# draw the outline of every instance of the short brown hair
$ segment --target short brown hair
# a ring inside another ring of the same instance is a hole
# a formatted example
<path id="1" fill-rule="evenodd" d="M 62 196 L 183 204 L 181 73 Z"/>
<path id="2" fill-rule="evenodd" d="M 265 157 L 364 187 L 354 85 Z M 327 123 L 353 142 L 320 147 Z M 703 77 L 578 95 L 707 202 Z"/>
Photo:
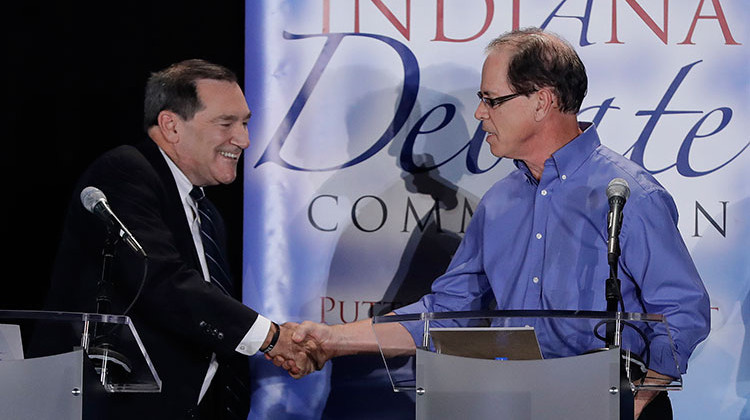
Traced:
<path id="1" fill-rule="evenodd" d="M 184 120 L 190 120 L 203 106 L 200 102 L 197 92 L 197 81 L 204 79 L 225 81 L 237 83 L 237 77 L 232 71 L 225 67 L 199 59 L 191 59 L 176 63 L 160 71 L 151 74 L 146 84 L 144 104 L 144 129 L 147 130 L 151 127 L 158 124 L 158 116 L 161 111 L 168 110 L 175 112 Z"/>
<path id="2" fill-rule="evenodd" d="M 509 46 L 514 50 L 509 64 L 507 77 L 510 84 L 516 93 L 528 94 L 543 87 L 552 88 L 560 103 L 560 112 L 577 114 L 580 108 L 587 91 L 587 77 L 585 67 L 577 53 L 569 43 L 562 38 L 538 28 L 531 27 L 512 31 L 502 35 L 490 42 L 487 48 L 488 53 L 501 46 Z"/>

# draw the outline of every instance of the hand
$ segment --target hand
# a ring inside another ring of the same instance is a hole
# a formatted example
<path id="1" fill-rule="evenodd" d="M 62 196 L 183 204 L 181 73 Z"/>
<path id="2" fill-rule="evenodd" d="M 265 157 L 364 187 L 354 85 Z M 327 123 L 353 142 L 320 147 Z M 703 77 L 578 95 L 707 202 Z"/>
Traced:
<path id="1" fill-rule="evenodd" d="M 645 407 L 655 398 L 659 391 L 645 390 L 639 390 L 636 395 L 634 401 L 634 419 L 638 419 L 642 412 Z"/>
<path id="2" fill-rule="evenodd" d="M 326 362 L 332 358 L 345 355 L 364 354 L 374 354 L 381 352 L 386 357 L 414 355 L 416 348 L 414 340 L 406 328 L 398 323 L 391 323 L 383 324 L 377 328 L 379 332 L 376 337 L 371 318 L 355 322 L 331 326 L 307 321 L 299 325 L 293 324 L 295 328 L 283 328 L 293 332 L 292 337 L 293 343 L 300 347 L 302 352 L 298 348 L 292 356 L 281 355 L 273 359 L 275 365 L 281 366 L 288 370 L 292 376 L 298 378 L 313 371 L 310 364 L 316 369 L 321 370 Z"/>
<path id="3" fill-rule="evenodd" d="M 296 343 L 304 347 L 307 354 L 314 363 L 317 370 L 321 370 L 327 361 L 336 356 L 337 343 L 341 338 L 334 333 L 335 327 L 320 323 L 305 321 L 296 329 L 291 339 Z"/>
<path id="4" fill-rule="evenodd" d="M 638 419 L 645 407 L 657 396 L 660 391 L 656 390 L 638 390 L 634 399 L 634 419 Z M 667 384 L 671 382 L 672 378 L 649 369 L 644 380 L 644 384 L 656 385 L 657 384 Z"/>
<path id="5" fill-rule="evenodd" d="M 307 355 L 307 348 L 293 341 L 292 337 L 299 324 L 288 322 L 280 326 L 280 332 L 278 341 L 272 350 L 265 354 L 266 359 L 272 361 L 276 366 L 281 367 L 288 371 L 291 377 L 300 378 L 316 370 L 316 363 Z"/>

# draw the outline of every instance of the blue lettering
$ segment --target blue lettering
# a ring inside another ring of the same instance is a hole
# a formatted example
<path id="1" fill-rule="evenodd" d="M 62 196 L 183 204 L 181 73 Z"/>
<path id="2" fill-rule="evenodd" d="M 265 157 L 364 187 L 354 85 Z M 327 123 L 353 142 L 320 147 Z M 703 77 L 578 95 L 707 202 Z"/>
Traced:
<path id="1" fill-rule="evenodd" d="M 567 0 L 562 0 L 541 25 L 541 29 L 546 29 L 546 28 L 554 17 L 565 18 L 572 18 L 580 20 L 582 24 L 581 34 L 579 41 L 579 46 L 588 46 L 594 43 L 587 41 L 587 34 L 591 15 L 591 11 L 593 0 L 587 0 L 585 12 L 583 16 L 579 16 L 557 15 L 558 10 L 565 4 Z"/>
<path id="2" fill-rule="evenodd" d="M 732 110 L 726 107 L 722 107 L 714 110 L 702 117 L 691 129 L 687 135 L 679 150 L 676 164 L 678 172 L 685 177 L 696 177 L 709 174 L 721 168 L 729 163 L 739 156 L 750 144 L 749 142 L 736 154 L 729 160 L 713 169 L 706 171 L 696 171 L 690 166 L 689 159 L 690 149 L 694 139 L 708 137 L 713 135 L 725 128 L 731 119 L 732 115 Z M 716 111 L 722 112 L 722 119 L 718 127 L 711 132 L 706 134 L 698 134 L 698 130 L 709 116 Z"/>
<path id="3" fill-rule="evenodd" d="M 613 97 L 607 99 L 603 101 L 601 105 L 597 105 L 585 108 L 579 111 L 578 116 L 591 109 L 599 109 L 595 115 L 591 121 L 598 127 L 600 127 L 605 114 L 610 109 L 620 109 L 620 107 L 612 106 L 612 104 L 615 98 Z"/>
<path id="4" fill-rule="evenodd" d="M 635 144 L 624 153 L 632 150 L 631 159 L 653 174 L 657 174 L 673 167 L 675 164 L 656 170 L 649 170 L 644 164 L 644 156 L 646 146 L 653 131 L 661 116 L 669 114 L 699 114 L 703 111 L 679 111 L 666 109 L 673 96 L 693 66 L 701 62 L 702 59 L 681 68 L 677 75 L 654 110 L 641 110 L 635 113 L 636 116 L 649 115 L 650 117 Z"/>
<path id="5" fill-rule="evenodd" d="M 451 160 L 467 147 L 467 144 L 452 156 L 443 162 L 430 166 L 424 166 L 420 167 L 416 165 L 413 159 L 413 150 L 416 139 L 419 134 L 427 134 L 435 132 L 443 128 L 452 120 L 455 115 L 456 109 L 455 105 L 447 103 L 436 106 L 430 110 L 416 122 L 415 126 L 410 130 L 405 139 L 400 156 L 400 164 L 402 169 L 407 172 L 413 173 L 422 172 L 426 172 L 439 167 Z M 421 131 L 422 126 L 432 113 L 440 108 L 444 108 L 445 112 L 443 119 L 437 127 L 425 131 Z"/>
<path id="6" fill-rule="evenodd" d="M 491 166 L 486 169 L 481 169 L 478 164 L 479 154 L 486 134 L 482 128 L 482 124 L 480 121 L 472 138 L 469 143 L 469 147 L 466 160 L 466 166 L 470 173 L 475 174 L 480 174 L 488 171 L 495 167 L 503 158 L 498 158 Z"/>
<path id="7" fill-rule="evenodd" d="M 415 164 L 413 158 L 413 149 L 416 138 L 419 134 L 427 134 L 435 132 L 443 128 L 452 120 L 455 115 L 456 107 L 452 104 L 442 104 L 433 108 L 417 121 L 406 137 L 400 156 L 400 163 L 403 170 L 411 173 L 426 172 L 439 167 L 447 163 L 452 160 L 467 148 L 466 165 L 468 171 L 473 174 L 480 174 L 488 171 L 498 164 L 502 158 L 498 158 L 488 169 L 481 169 L 478 165 L 479 154 L 485 137 L 485 133 L 481 128 L 481 122 L 479 123 L 475 132 L 471 139 L 460 149 L 456 153 L 440 163 L 430 166 L 424 166 L 420 167 Z M 439 108 L 444 108 L 446 111 L 442 121 L 438 126 L 433 129 L 425 131 L 421 131 L 422 126 L 430 115 Z"/>
<path id="8" fill-rule="evenodd" d="M 288 169 L 303 171 L 327 171 L 340 169 L 352 166 L 368 159 L 389 143 L 404 125 L 415 103 L 419 87 L 419 66 L 415 56 L 404 44 L 389 37 L 374 34 L 354 33 L 330 33 L 306 35 L 298 35 L 284 32 L 284 38 L 294 40 L 315 37 L 323 37 L 327 38 L 321 53 L 283 120 L 265 150 L 254 167 L 267 162 L 272 162 Z M 305 168 L 289 163 L 280 156 L 281 149 L 306 103 L 336 50 L 346 36 L 364 37 L 370 38 L 383 42 L 393 48 L 398 54 L 402 62 L 404 73 L 404 83 L 401 97 L 393 119 L 382 135 L 371 147 L 358 156 L 339 165 L 326 168 Z"/>

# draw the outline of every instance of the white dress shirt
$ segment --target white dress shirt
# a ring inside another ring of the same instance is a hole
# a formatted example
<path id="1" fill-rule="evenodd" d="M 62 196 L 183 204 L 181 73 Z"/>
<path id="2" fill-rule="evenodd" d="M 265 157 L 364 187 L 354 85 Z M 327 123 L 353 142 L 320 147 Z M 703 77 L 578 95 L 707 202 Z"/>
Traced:
<path id="1" fill-rule="evenodd" d="M 200 220 L 197 208 L 197 202 L 189 195 L 194 186 L 187 177 L 167 155 L 160 147 L 160 151 L 165 159 L 174 177 L 185 212 L 186 220 L 189 225 L 199 258 L 204 280 L 210 282 L 200 231 Z M 271 326 L 270 320 L 259 314 L 256 321 L 234 350 L 247 356 L 255 354 L 260 348 L 266 338 Z M 218 363 L 214 353 L 200 392 L 198 401 L 200 402 L 209 387 L 218 367 Z"/>

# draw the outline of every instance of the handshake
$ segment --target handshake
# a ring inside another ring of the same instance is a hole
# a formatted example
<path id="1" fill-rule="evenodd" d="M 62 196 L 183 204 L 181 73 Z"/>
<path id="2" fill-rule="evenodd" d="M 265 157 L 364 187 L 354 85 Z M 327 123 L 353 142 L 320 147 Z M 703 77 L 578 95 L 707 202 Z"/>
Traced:
<path id="1" fill-rule="evenodd" d="M 265 353 L 265 357 L 275 365 L 284 369 L 293 377 L 298 379 L 322 368 L 328 360 L 336 356 L 337 338 L 334 332 L 334 326 L 306 321 L 301 324 L 290 322 L 277 326 L 273 324 L 269 334 L 274 333 L 274 328 L 279 328 L 279 338 L 272 350 Z"/>
<path id="2" fill-rule="evenodd" d="M 405 327 L 398 323 L 384 323 L 373 325 L 371 318 L 352 323 L 329 326 L 329 325 L 305 321 L 300 324 L 289 322 L 279 326 L 279 337 L 275 346 L 264 356 L 277 366 L 283 368 L 293 377 L 298 379 L 323 367 L 327 361 L 334 357 L 346 355 L 383 353 L 385 357 L 405 356 L 415 354 L 416 348 L 415 341 Z"/>

